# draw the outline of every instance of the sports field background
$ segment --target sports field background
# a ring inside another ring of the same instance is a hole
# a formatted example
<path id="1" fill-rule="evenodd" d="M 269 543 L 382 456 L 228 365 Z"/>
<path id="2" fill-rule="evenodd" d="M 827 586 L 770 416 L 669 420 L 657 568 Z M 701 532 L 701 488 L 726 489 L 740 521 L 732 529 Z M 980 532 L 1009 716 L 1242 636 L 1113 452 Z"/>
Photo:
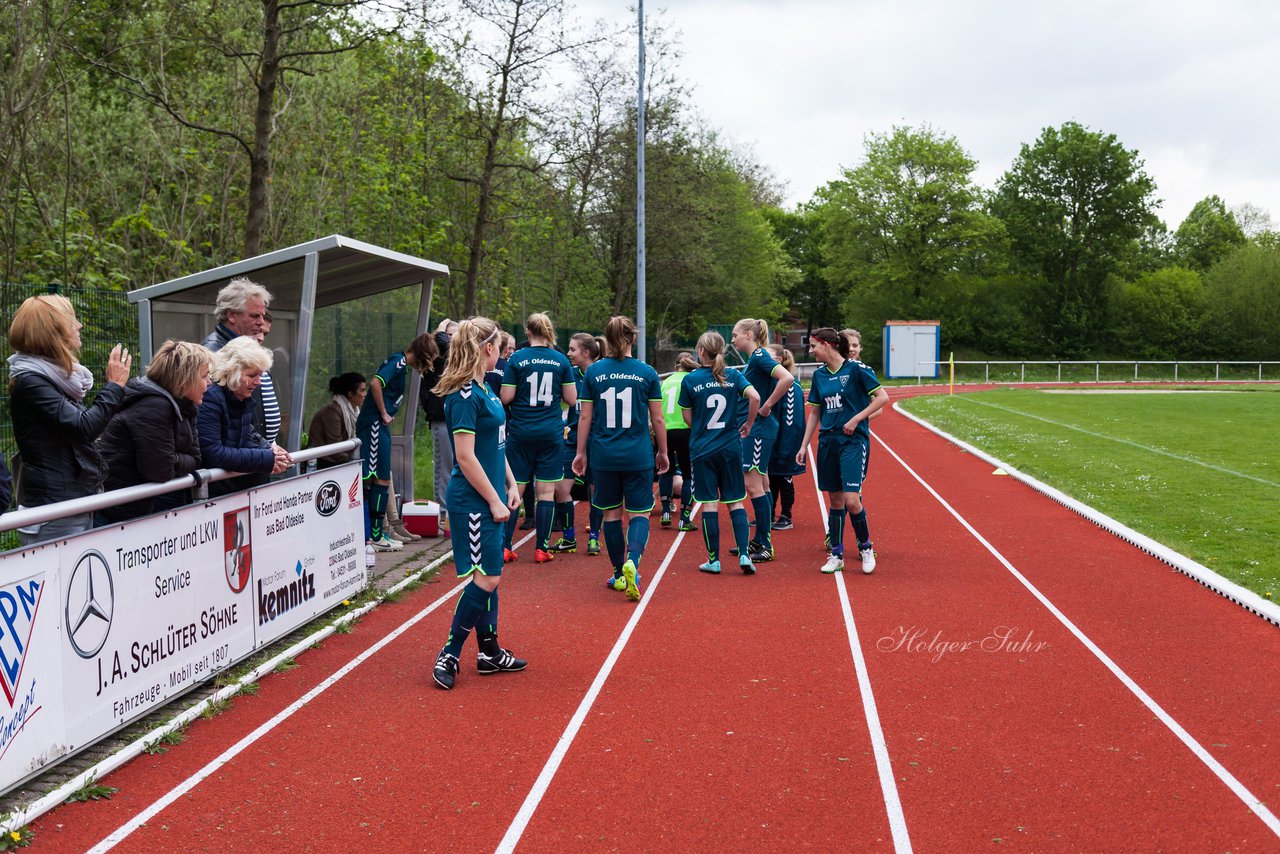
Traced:
<path id="1" fill-rule="evenodd" d="M 926 395 L 900 402 L 903 408 L 971 444 L 1268 598 L 1280 597 L 1280 458 L 1276 446 L 1280 423 L 1280 388 L 1269 386 L 1236 386 L 1211 388 L 1119 389 L 1100 388 L 1006 389 L 949 395 Z"/>

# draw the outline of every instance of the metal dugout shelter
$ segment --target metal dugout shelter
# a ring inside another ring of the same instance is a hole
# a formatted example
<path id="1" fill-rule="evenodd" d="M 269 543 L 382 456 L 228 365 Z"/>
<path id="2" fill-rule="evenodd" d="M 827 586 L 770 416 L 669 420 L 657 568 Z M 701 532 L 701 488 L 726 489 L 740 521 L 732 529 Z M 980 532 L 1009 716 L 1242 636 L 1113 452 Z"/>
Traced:
<path id="1" fill-rule="evenodd" d="M 271 372 L 285 414 L 286 448 L 297 452 L 309 414 L 328 400 L 327 391 L 322 400 L 306 401 L 312 356 L 317 310 L 368 300 L 376 295 L 403 288 L 419 288 L 415 335 L 427 330 L 434 280 L 450 275 L 447 266 L 338 235 L 330 236 L 128 292 L 128 301 L 138 305 L 139 335 L 143 364 L 149 363 L 156 348 L 167 339 L 202 342 L 217 323 L 213 313 L 217 292 L 235 277 L 246 276 L 272 293 L 273 328 L 265 343 L 277 356 Z M 399 494 L 406 500 L 413 497 L 413 452 L 419 383 L 409 382 L 403 411 L 403 432 L 393 436 L 392 470 Z M 386 345 L 376 362 L 350 367 L 369 377 L 387 355 L 404 347 L 412 337 L 393 341 L 389 321 Z M 340 323 L 333 342 L 340 350 L 346 333 L 367 342 L 376 330 L 360 328 L 343 332 Z"/>

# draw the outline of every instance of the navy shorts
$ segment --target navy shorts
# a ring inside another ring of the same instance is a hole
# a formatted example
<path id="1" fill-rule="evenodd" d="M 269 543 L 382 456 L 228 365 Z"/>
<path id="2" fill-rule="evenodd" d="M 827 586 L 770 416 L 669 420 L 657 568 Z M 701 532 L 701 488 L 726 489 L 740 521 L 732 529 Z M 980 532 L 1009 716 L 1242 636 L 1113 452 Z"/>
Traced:
<path id="1" fill-rule="evenodd" d="M 526 484 L 535 479 L 541 482 L 557 482 L 562 479 L 562 460 L 563 436 L 557 435 L 543 439 L 519 439 L 516 434 L 508 433 L 506 451 L 507 460 L 517 483 Z"/>
<path id="2" fill-rule="evenodd" d="M 696 501 L 704 503 L 716 502 L 733 503 L 744 501 L 746 497 L 744 473 L 738 448 L 727 448 L 718 452 L 697 458 L 692 461 L 693 478 L 693 495 Z"/>
<path id="3" fill-rule="evenodd" d="M 754 470 L 766 476 L 769 472 L 769 463 L 776 437 L 760 436 L 749 436 L 741 441 L 741 468 L 745 472 Z"/>
<path id="4" fill-rule="evenodd" d="M 861 493 L 867 470 L 869 451 L 869 443 L 861 437 L 826 437 L 820 436 L 816 461 L 818 489 L 827 492 L 848 492 Z"/>
<path id="5" fill-rule="evenodd" d="M 591 502 L 593 507 L 602 510 L 610 510 L 622 506 L 627 512 L 636 514 L 647 513 L 654 507 L 652 468 L 638 471 L 592 471 L 593 490 Z"/>
<path id="6" fill-rule="evenodd" d="M 389 480 L 391 475 L 391 453 L 392 437 L 388 428 L 379 420 L 368 426 L 357 430 L 357 437 L 361 442 L 361 451 L 363 464 L 362 473 L 364 479 Z"/>
<path id="7" fill-rule="evenodd" d="M 505 525 L 494 521 L 491 513 L 486 509 L 479 512 L 450 512 L 450 536 L 457 578 L 465 578 L 475 573 L 490 576 L 501 576 L 504 564 L 503 546 Z"/>

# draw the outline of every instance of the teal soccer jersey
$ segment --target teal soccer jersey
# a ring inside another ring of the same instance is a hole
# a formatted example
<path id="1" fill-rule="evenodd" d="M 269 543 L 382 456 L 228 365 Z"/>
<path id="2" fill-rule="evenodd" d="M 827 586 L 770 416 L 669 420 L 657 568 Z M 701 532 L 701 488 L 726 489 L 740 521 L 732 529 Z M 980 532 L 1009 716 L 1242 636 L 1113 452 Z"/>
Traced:
<path id="1" fill-rule="evenodd" d="M 572 368 L 566 356 L 550 347 L 530 346 L 516 351 L 508 361 L 504 371 L 502 385 L 514 388 L 515 393 L 510 405 L 510 430 L 523 441 L 560 438 L 563 428 L 562 401 L 562 387 L 575 385 Z"/>
<path id="2" fill-rule="evenodd" d="M 759 393 L 762 407 L 775 389 L 778 381 L 772 376 L 780 366 L 765 348 L 756 348 L 743 371 L 745 378 Z M 778 423 L 772 410 L 769 417 L 757 417 L 749 436 L 772 438 L 776 437 L 778 430 Z M 744 422 L 748 411 L 748 402 L 744 398 L 739 401 L 739 423 Z"/>
<path id="3" fill-rule="evenodd" d="M 565 447 L 576 449 L 578 430 L 578 424 L 581 412 L 581 403 L 584 393 L 584 373 L 574 366 L 572 373 L 575 379 L 578 402 L 572 407 L 567 410 L 564 426 Z"/>
<path id="4" fill-rule="evenodd" d="M 873 369 L 861 362 L 846 360 L 840 368 L 833 373 L 825 365 L 818 368 L 813 375 L 807 405 L 820 407 L 820 435 L 836 433 L 843 436 L 842 428 L 851 418 L 870 404 L 872 395 L 880 386 Z M 864 420 L 855 427 L 854 437 L 869 440 L 868 422 Z"/>
<path id="5" fill-rule="evenodd" d="M 619 359 L 605 358 L 592 365 L 586 373 L 584 380 L 584 399 L 593 402 L 591 429 L 588 441 L 588 464 L 593 471 L 644 471 L 654 468 L 654 450 L 650 432 L 649 401 L 661 401 L 661 382 L 655 370 L 650 366 L 634 358 Z"/>
<path id="6" fill-rule="evenodd" d="M 475 454 L 497 495 L 501 497 L 506 496 L 506 417 L 500 400 L 485 383 L 469 382 L 457 390 L 447 395 L 444 400 L 445 420 L 452 445 L 456 433 L 470 433 L 475 435 Z M 457 464 L 455 451 L 455 463 L 447 490 L 446 504 L 451 514 L 467 512 L 488 512 L 488 503 L 469 483 Z"/>
<path id="7" fill-rule="evenodd" d="M 690 459 L 697 459 L 739 445 L 738 427 L 740 423 L 737 411 L 739 404 L 750 384 L 740 372 L 727 368 L 724 383 L 717 381 L 711 369 L 703 366 L 685 376 L 680 386 L 678 401 L 682 409 L 691 410 Z"/>
<path id="8" fill-rule="evenodd" d="M 370 381 L 377 380 L 381 382 L 382 388 L 383 403 L 388 415 L 395 416 L 405 396 L 408 374 L 408 368 L 404 353 L 398 352 L 392 354 L 380 367 Z M 357 422 L 357 427 L 367 426 L 379 421 L 381 417 L 372 395 L 367 395 L 363 404 Z"/>

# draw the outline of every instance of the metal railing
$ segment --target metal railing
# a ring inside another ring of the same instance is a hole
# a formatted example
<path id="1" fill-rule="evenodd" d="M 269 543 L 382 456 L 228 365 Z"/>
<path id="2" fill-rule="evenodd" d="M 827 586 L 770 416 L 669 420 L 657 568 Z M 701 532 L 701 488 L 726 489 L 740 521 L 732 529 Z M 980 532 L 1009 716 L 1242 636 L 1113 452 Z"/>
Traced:
<path id="1" fill-rule="evenodd" d="M 199 469 L 192 473 L 166 482 L 135 485 L 93 495 L 15 511 L 0 516 L 0 532 L 50 521 L 68 516 L 98 511 L 134 501 L 155 497 L 182 489 L 193 488 L 200 490 L 209 483 L 240 476 L 244 473 L 217 468 Z M 357 450 L 360 446 L 358 438 L 308 449 L 291 454 L 295 464 L 299 465 L 320 457 L 332 455 L 340 452 Z M 296 473 L 283 479 L 287 479 L 306 473 L 306 467 L 302 465 Z M 197 500 L 202 500 L 207 496 L 203 494 Z"/>
<path id="2" fill-rule="evenodd" d="M 1237 368 L 1228 379 L 1265 381 L 1267 371 L 1274 371 L 1273 379 L 1280 380 L 1280 361 L 1178 360 L 1168 361 L 1138 360 L 957 360 L 917 363 L 917 382 L 924 382 L 924 368 L 940 367 L 939 382 L 947 382 L 947 368 L 954 364 L 959 381 L 960 369 L 965 366 L 982 366 L 984 383 L 1017 382 L 1044 382 L 1163 381 L 1221 381 L 1224 368 Z M 999 379 L 1003 374 L 1016 374 L 1017 379 Z M 993 365 L 997 370 L 997 379 L 991 380 Z M 1133 367 L 1132 377 L 1128 376 L 1127 366 Z M 1028 379 L 1028 366 L 1032 367 L 1032 377 Z M 1126 368 L 1122 375 L 1116 368 L 1121 366 Z M 1064 380 L 1064 366 L 1069 375 Z M 1109 374 L 1104 381 L 1104 368 Z M 1087 378 L 1092 368 L 1092 380 Z M 1149 370 L 1143 375 L 1144 366 Z"/>

